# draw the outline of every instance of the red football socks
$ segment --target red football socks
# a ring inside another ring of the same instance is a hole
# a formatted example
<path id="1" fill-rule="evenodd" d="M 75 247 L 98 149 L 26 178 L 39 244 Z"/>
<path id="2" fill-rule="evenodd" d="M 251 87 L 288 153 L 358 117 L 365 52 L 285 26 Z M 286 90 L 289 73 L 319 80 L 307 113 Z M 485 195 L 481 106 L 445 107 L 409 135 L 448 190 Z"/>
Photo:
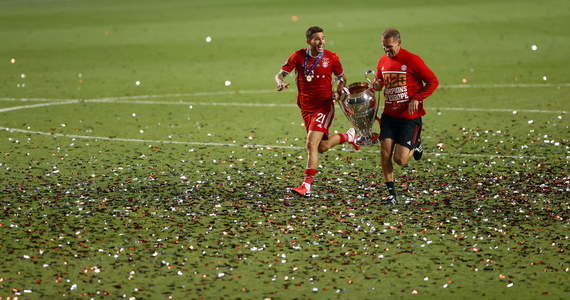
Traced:
<path id="1" fill-rule="evenodd" d="M 304 182 L 308 184 L 312 184 L 313 178 L 315 177 L 317 170 L 315 169 L 305 169 L 305 173 Z"/>
<path id="2" fill-rule="evenodd" d="M 340 139 L 339 144 L 342 144 L 348 141 L 348 134 L 346 133 L 339 133 Z"/>

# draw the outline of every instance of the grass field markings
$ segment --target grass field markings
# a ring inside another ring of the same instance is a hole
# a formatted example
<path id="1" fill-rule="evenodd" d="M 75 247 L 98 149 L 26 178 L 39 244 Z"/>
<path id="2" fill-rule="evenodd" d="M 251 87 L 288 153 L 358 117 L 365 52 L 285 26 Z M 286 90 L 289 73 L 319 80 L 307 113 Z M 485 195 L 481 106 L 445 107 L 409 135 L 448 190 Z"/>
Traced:
<path id="1" fill-rule="evenodd" d="M 62 99 L 40 98 L 24 98 L 4 97 L 0 97 L 0 101 L 15 101 L 30 102 L 34 101 L 39 102 L 64 101 L 78 100 L 85 101 L 110 102 L 120 100 L 131 100 L 146 99 L 169 98 L 197 97 L 204 96 L 233 95 L 239 95 L 273 93 L 277 90 L 238 90 L 236 91 L 229 91 L 207 92 L 185 93 L 162 94 L 142 95 L 129 96 L 109 97 L 100 98 L 82 99 Z M 293 92 L 293 90 L 285 91 L 286 92 Z"/>
<path id="2" fill-rule="evenodd" d="M 538 83 L 534 84 L 480 84 L 476 85 L 468 84 L 446 85 L 440 85 L 440 88 L 530 88 L 553 87 L 570 87 L 570 83 L 558 83 L 560 84 L 552 83 Z"/>
<path id="3" fill-rule="evenodd" d="M 255 107 L 297 107 L 297 104 L 288 104 L 266 103 L 251 103 L 229 102 L 195 102 L 173 101 L 126 101 L 106 99 L 92 99 L 83 101 L 87 103 L 109 103 L 132 104 L 153 104 L 158 105 L 162 104 L 177 105 L 192 105 L 215 106 L 232 106 Z M 428 107 L 425 109 L 432 110 L 455 111 L 471 111 L 494 112 L 507 112 L 511 113 L 515 111 L 523 113 L 559 113 L 566 114 L 566 111 L 537 110 L 525 109 L 499 109 L 477 108 L 464 108 L 442 107 Z"/>
<path id="4" fill-rule="evenodd" d="M 56 99 L 26 98 L 0 98 L 0 101 L 13 101 L 30 102 L 34 101 L 43 102 L 50 102 L 50 104 L 39 104 L 13 107 L 0 109 L 0 113 L 9 111 L 46 106 L 55 105 L 85 103 L 99 103 L 122 104 L 168 105 L 191 105 L 214 106 L 230 106 L 253 107 L 297 107 L 297 104 L 259 103 L 225 102 L 198 102 L 176 101 L 145 101 L 140 99 L 158 98 L 163 97 L 167 98 L 174 94 L 169 95 L 154 95 L 123 97 L 77 100 L 79 99 Z M 427 110 L 456 111 L 496 112 L 506 112 L 511 113 L 515 111 L 522 113 L 540 113 L 565 114 L 569 112 L 565 111 L 547 110 L 523 109 L 518 109 L 468 108 L 440 107 L 426 107 Z"/>
<path id="5" fill-rule="evenodd" d="M 22 98 L 4 97 L 0 97 L 0 101 L 10 102 L 8 101 L 17 102 L 44 102 L 63 101 L 78 101 L 78 99 L 67 99 L 47 98 Z"/>
<path id="6" fill-rule="evenodd" d="M 565 114 L 569 112 L 565 111 L 559 111 L 545 110 L 523 109 L 501 109 L 495 108 L 497 109 L 491 108 L 463 108 L 443 107 L 426 107 L 425 110 L 433 110 L 456 111 L 465 111 L 488 112 L 504 112 L 513 113 L 514 111 L 524 113 L 550 113 Z"/>
<path id="7" fill-rule="evenodd" d="M 271 148 L 294 149 L 305 149 L 305 147 L 291 146 L 283 146 L 275 145 L 277 146 L 263 145 L 248 145 L 224 143 L 200 142 L 175 141 L 159 140 L 132 139 L 130 138 L 118 138 L 98 136 L 73 135 L 67 134 L 45 132 L 13 128 L 4 127 L 0 127 L 0 130 L 5 130 L 5 131 L 29 134 L 36 134 L 40 135 L 56 137 L 75 138 L 80 139 L 103 140 L 111 141 L 132 142 L 149 143 L 172 144 L 188 145 L 201 146 L 221 146 L 249 148 Z"/>
<path id="8" fill-rule="evenodd" d="M 243 90 L 221 91 L 205 92 L 185 93 L 159 94 L 111 97 L 87 99 L 84 101 L 96 100 L 101 101 L 108 100 L 112 101 L 117 100 L 154 99 L 155 98 L 171 98 L 194 97 L 207 96 L 230 95 L 237 95 L 260 94 L 275 93 L 276 89 L 270 89 L 266 90 Z M 566 87 L 570 87 L 570 83 L 536 83 L 534 84 L 468 84 L 446 85 L 440 85 L 440 88 L 460 89 L 473 88 L 535 88 Z M 56 101 L 77 100 L 79 99 L 60 99 L 38 98 L 24 98 L 0 97 L 0 101 Z M 290 89 L 283 92 L 295 92 L 295 89 Z"/>
<path id="9" fill-rule="evenodd" d="M 79 103 L 79 101 L 77 100 L 64 100 L 66 101 L 55 102 L 43 103 L 20 106 L 17 106 L 5 108 L 0 108 L 0 113 L 12 111 L 16 110 L 33 108 L 50 106 L 59 105 L 72 104 Z"/>
<path id="10" fill-rule="evenodd" d="M 174 101 L 147 101 L 137 100 L 133 101 L 127 100 L 89 99 L 91 100 L 85 100 L 82 102 L 89 103 L 100 103 L 123 104 L 141 104 L 160 105 L 164 104 L 173 105 L 192 105 L 215 106 L 231 106 L 254 107 L 297 107 L 297 104 L 288 104 L 266 103 L 250 103 L 228 102 L 196 102 Z"/>
<path id="11" fill-rule="evenodd" d="M 0 109 L 0 113 L 23 109 L 51 106 L 56 105 L 75 104 L 83 102 L 96 103 L 112 103 L 159 104 L 208 105 L 225 106 L 229 105 L 234 106 L 258 106 L 265 107 L 269 106 L 273 107 L 296 106 L 295 104 L 234 103 L 202 102 L 189 102 L 171 101 L 167 102 L 157 101 L 131 101 L 115 100 L 119 98 L 124 99 L 128 97 L 120 97 L 116 98 L 91 99 L 87 100 L 76 100 L 72 99 L 61 101 L 19 106 Z M 188 142 L 180 141 L 149 140 L 139 139 L 117 138 L 94 136 L 71 135 L 27 130 L 3 127 L 0 127 L 1 130 L 58 137 L 115 141 L 150 143 L 173 144 L 204 146 L 227 146 L 249 148 L 262 148 L 293 149 L 300 150 L 306 148 L 295 146 L 263 145 L 244 145 L 221 143 Z M 474 157 L 488 157 L 520 159 L 544 159 L 547 157 L 533 156 L 515 156 L 495 155 L 473 154 L 433 153 L 426 152 L 426 154 L 438 156 L 439 155 L 455 156 Z M 431 108 L 433 109 L 459 111 L 489 111 L 512 112 L 512 109 L 487 109 L 465 108 Z M 11 101 L 37 101 L 37 99 L 33 100 L 29 98 L 20 99 L 12 98 L 0 98 L 0 100 Z M 562 113 L 566 112 L 535 110 L 517 110 L 521 112 Z M 367 152 L 378 152 L 378 150 L 367 150 Z M 147 97 L 154 97 L 159 95 L 150 95 Z M 336 151 L 345 149 L 330 149 Z"/>
<path id="12" fill-rule="evenodd" d="M 28 130 L 4 127 L 0 127 L 0 130 L 19 133 L 30 134 L 34 134 L 55 137 L 59 137 L 81 139 L 129 142 L 145 143 L 150 144 L 172 144 L 181 145 L 204 146 L 232 147 L 249 148 L 282 149 L 304 150 L 305 146 L 292 146 L 270 145 L 259 145 L 255 144 L 251 145 L 223 143 L 203 142 L 172 141 L 158 140 L 133 139 L 129 138 L 117 138 L 98 136 L 74 135 Z M 538 156 L 508 155 L 471 154 L 467 153 L 452 153 L 430 152 L 425 152 L 425 154 L 432 155 L 436 157 L 441 156 L 477 157 L 490 158 L 528 159 L 545 159 L 548 157 Z M 350 147 L 345 148 L 333 148 L 328 151 L 352 151 Z M 365 149 L 360 152 L 375 153 L 379 153 L 378 149 Z"/>
<path id="13" fill-rule="evenodd" d="M 3 0 L 4 3 L 43 3 L 60 2 L 71 2 L 76 0 Z"/>

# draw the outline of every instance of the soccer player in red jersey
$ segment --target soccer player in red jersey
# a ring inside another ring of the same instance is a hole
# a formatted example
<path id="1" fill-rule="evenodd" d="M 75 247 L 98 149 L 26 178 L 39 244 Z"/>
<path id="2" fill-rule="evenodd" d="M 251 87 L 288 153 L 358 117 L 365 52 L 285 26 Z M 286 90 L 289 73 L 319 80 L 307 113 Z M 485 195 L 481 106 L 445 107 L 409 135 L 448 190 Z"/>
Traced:
<path id="1" fill-rule="evenodd" d="M 308 196 L 310 192 L 312 183 L 317 171 L 319 154 L 324 152 L 337 145 L 347 142 L 358 150 L 359 146 L 355 144 L 356 135 L 353 127 L 346 133 L 329 135 L 329 129 L 334 117 L 334 102 L 341 90 L 345 86 L 346 80 L 341 63 L 336 54 L 325 49 L 325 38 L 323 29 L 317 26 L 312 26 L 306 32 L 306 40 L 308 48 L 297 50 L 287 60 L 275 77 L 277 85 L 277 91 L 282 91 L 290 86 L 284 82 L 284 77 L 294 70 L 296 74 L 295 79 L 298 91 L 297 104 L 301 110 L 302 116 L 307 133 L 306 146 L 308 156 L 303 183 L 298 187 L 291 190 L 295 193 L 304 196 Z M 336 92 L 332 92 L 333 78 L 333 73 L 339 81 Z"/>
<path id="2" fill-rule="evenodd" d="M 384 204 L 389 205 L 396 204 L 397 198 L 394 182 L 394 169 L 392 160 L 401 166 L 406 166 L 413 155 L 415 160 L 421 159 L 423 152 L 420 136 L 422 125 L 422 118 L 425 114 L 423 101 L 432 94 L 439 85 L 438 79 L 419 56 L 401 48 L 400 34 L 398 30 L 389 27 L 382 35 L 382 46 L 385 53 L 378 61 L 374 87 L 378 92 L 384 88 L 385 105 L 381 118 L 380 144 L 381 148 L 381 164 L 385 183 L 390 195 L 384 200 Z"/>

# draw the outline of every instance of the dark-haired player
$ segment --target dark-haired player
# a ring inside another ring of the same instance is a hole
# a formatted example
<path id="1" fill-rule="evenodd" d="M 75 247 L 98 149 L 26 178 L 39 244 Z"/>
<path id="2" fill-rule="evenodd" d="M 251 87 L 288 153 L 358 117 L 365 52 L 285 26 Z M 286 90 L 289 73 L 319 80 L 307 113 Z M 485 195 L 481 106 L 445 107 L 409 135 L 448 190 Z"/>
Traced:
<path id="1" fill-rule="evenodd" d="M 347 142 L 352 144 L 355 149 L 360 148 L 355 143 L 355 130 L 351 128 L 347 133 L 329 135 L 329 129 L 334 117 L 334 104 L 333 100 L 337 99 L 339 91 L 345 86 L 346 80 L 341 63 L 336 54 L 325 49 L 325 36 L 322 28 L 313 25 L 306 32 L 306 41 L 308 47 L 294 52 L 285 63 L 275 77 L 278 92 L 286 89 L 290 86 L 284 82 L 284 77 L 295 70 L 295 81 L 298 89 L 297 104 L 301 110 L 302 116 L 307 133 L 306 146 L 308 157 L 304 174 L 304 181 L 299 187 L 293 188 L 292 192 L 304 196 L 308 196 L 310 192 L 312 183 L 317 171 L 319 154 L 324 152 L 337 145 Z M 337 91 L 333 93 L 332 89 L 333 75 L 339 80 Z"/>

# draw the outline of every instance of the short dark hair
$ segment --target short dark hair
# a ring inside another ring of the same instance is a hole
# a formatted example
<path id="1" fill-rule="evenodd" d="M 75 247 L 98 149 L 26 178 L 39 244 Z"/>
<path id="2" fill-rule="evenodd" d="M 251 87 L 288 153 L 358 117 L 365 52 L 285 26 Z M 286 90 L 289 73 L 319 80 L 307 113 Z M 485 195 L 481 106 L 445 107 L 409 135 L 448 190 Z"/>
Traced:
<path id="1" fill-rule="evenodd" d="M 307 39 L 311 39 L 313 35 L 314 34 L 320 32 L 324 32 L 324 31 L 321 27 L 317 26 L 313 26 L 309 28 L 308 28 L 306 32 L 306 37 Z"/>
<path id="2" fill-rule="evenodd" d="M 385 30 L 382 35 L 382 39 L 387 39 L 394 38 L 394 40 L 401 40 L 399 31 L 393 28 L 389 28 Z"/>

